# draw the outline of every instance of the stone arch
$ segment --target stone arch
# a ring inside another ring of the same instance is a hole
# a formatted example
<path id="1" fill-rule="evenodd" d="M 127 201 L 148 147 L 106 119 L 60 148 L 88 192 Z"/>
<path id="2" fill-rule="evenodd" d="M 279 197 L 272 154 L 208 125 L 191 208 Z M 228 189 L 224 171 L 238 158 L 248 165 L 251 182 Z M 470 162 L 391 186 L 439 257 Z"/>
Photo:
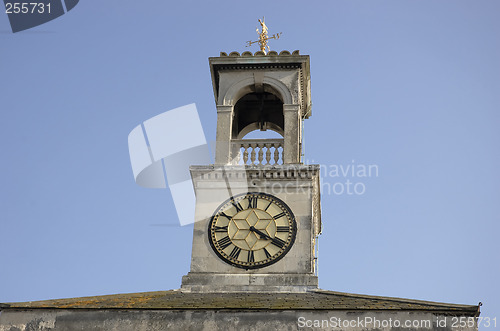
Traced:
<path id="1" fill-rule="evenodd" d="M 242 79 L 236 83 L 231 86 L 222 97 L 219 101 L 219 105 L 230 105 L 234 106 L 239 99 L 245 95 L 250 93 L 255 92 L 255 81 L 253 76 Z M 287 86 L 283 83 L 277 79 L 268 76 L 264 76 L 263 81 L 263 85 L 264 91 L 274 94 L 281 99 L 284 104 L 293 104 L 293 97 Z"/>
<path id="2" fill-rule="evenodd" d="M 264 91 L 267 90 L 262 88 L 260 92 L 250 92 L 239 98 L 232 108 L 232 126 L 231 139 L 241 139 L 250 132 L 257 130 L 265 131 L 270 130 L 274 131 L 284 137 L 284 121 L 283 102 L 274 89 L 270 92 Z"/>
<path id="3" fill-rule="evenodd" d="M 255 122 L 248 125 L 241 130 L 238 134 L 236 138 L 237 139 L 243 139 L 243 137 L 249 133 L 260 129 L 260 127 L 258 123 Z M 275 132 L 279 134 L 283 137 L 284 135 L 284 130 L 277 125 L 271 122 L 267 122 L 267 129 Z"/>

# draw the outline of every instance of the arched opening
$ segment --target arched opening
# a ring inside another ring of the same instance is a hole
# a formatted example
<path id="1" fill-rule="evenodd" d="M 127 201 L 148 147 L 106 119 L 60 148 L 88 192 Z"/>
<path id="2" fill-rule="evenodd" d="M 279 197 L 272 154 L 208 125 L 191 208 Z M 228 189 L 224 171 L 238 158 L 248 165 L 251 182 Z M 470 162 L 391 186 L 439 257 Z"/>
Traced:
<path id="1" fill-rule="evenodd" d="M 275 131 L 271 130 L 262 131 L 258 130 L 255 130 L 248 133 L 244 136 L 243 135 L 242 139 L 261 139 L 259 140 L 266 139 L 283 139 L 283 136 Z"/>
<path id="2" fill-rule="evenodd" d="M 259 92 L 252 91 L 242 96 L 236 103 L 233 109 L 234 113 L 231 137 L 234 141 L 232 154 L 235 155 L 235 163 L 243 165 L 270 165 L 283 164 L 283 147 L 284 125 L 283 100 L 268 86 L 264 85 Z"/>
<path id="3" fill-rule="evenodd" d="M 241 139 L 249 133 L 256 130 L 264 131 L 271 130 L 277 133 L 283 137 L 284 133 L 283 101 L 273 93 L 267 92 L 251 92 L 240 98 L 234 107 L 233 127 L 232 134 L 232 139 Z"/>

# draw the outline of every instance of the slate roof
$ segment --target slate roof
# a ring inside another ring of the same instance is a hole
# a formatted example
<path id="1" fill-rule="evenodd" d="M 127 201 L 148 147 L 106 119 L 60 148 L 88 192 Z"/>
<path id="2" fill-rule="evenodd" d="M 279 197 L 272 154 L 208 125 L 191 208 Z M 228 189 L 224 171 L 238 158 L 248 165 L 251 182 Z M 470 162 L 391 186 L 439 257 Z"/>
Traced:
<path id="1" fill-rule="evenodd" d="M 253 292 L 231 293 L 186 293 L 179 290 L 123 294 L 26 302 L 0 304 L 0 310 L 17 309 L 121 309 L 166 310 L 192 310 L 196 309 L 215 310 L 225 309 L 236 310 L 353 310 L 359 311 L 388 310 L 411 311 L 428 311 L 452 314 L 463 314 L 473 316 L 479 313 L 479 305 L 468 305 L 452 304 L 406 299 L 343 293 L 331 291 L 317 290 L 305 293 L 257 293 Z"/>

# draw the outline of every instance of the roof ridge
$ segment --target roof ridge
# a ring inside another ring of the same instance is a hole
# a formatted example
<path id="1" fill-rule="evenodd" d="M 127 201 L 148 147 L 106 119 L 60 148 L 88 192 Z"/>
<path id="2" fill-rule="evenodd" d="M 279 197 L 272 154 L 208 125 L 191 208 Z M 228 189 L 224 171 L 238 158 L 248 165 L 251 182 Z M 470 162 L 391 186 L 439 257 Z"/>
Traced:
<path id="1" fill-rule="evenodd" d="M 184 292 L 178 290 L 172 290 L 95 296 L 0 304 L 0 311 L 6 309 L 23 309 L 28 308 L 59 309 L 163 309 L 250 309 L 291 310 L 295 309 L 304 310 L 369 310 L 437 311 L 455 314 L 460 313 L 475 315 L 479 313 L 479 306 L 442 303 L 428 301 L 347 293 L 317 289 L 299 293 L 293 292 L 229 292 L 225 293 L 215 292 Z"/>
<path id="2" fill-rule="evenodd" d="M 13 305 L 14 304 L 28 304 L 50 302 L 69 300 L 77 300 L 75 299 L 84 300 L 96 300 L 104 298 L 111 298 L 116 296 L 131 295 L 153 295 L 158 294 L 156 295 L 166 294 L 169 292 L 176 292 L 180 289 L 172 289 L 170 290 L 155 291 L 139 292 L 133 292 L 119 293 L 99 295 L 93 295 L 77 297 L 56 298 L 50 299 L 34 300 L 14 302 L 0 302 L 0 308 L 4 307 L 5 308 Z"/>
<path id="3" fill-rule="evenodd" d="M 439 307 L 449 307 L 462 308 L 479 307 L 479 305 L 457 304 L 439 302 L 423 300 L 394 297 L 379 296 L 373 295 L 361 294 L 342 292 L 333 291 L 329 290 L 318 289 L 309 291 L 312 292 L 323 294 L 337 295 L 342 296 L 348 297 L 368 299 L 379 300 L 384 300 L 405 303 L 409 303 L 429 305 Z"/>

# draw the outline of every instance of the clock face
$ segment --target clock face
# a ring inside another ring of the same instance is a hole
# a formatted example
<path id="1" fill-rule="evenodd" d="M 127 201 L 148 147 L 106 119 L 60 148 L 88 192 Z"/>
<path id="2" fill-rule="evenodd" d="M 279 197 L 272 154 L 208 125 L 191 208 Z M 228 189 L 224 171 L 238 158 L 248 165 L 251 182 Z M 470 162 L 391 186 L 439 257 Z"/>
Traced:
<path id="1" fill-rule="evenodd" d="M 283 257 L 290 249 L 294 242 L 296 234 L 296 224 L 294 216 L 289 207 L 281 200 L 271 195 L 263 193 L 247 193 L 232 197 L 223 203 L 215 212 L 209 224 L 208 233 L 210 243 L 216 254 L 224 261 L 236 267 L 247 269 L 252 269 L 264 267 L 274 263 Z"/>

